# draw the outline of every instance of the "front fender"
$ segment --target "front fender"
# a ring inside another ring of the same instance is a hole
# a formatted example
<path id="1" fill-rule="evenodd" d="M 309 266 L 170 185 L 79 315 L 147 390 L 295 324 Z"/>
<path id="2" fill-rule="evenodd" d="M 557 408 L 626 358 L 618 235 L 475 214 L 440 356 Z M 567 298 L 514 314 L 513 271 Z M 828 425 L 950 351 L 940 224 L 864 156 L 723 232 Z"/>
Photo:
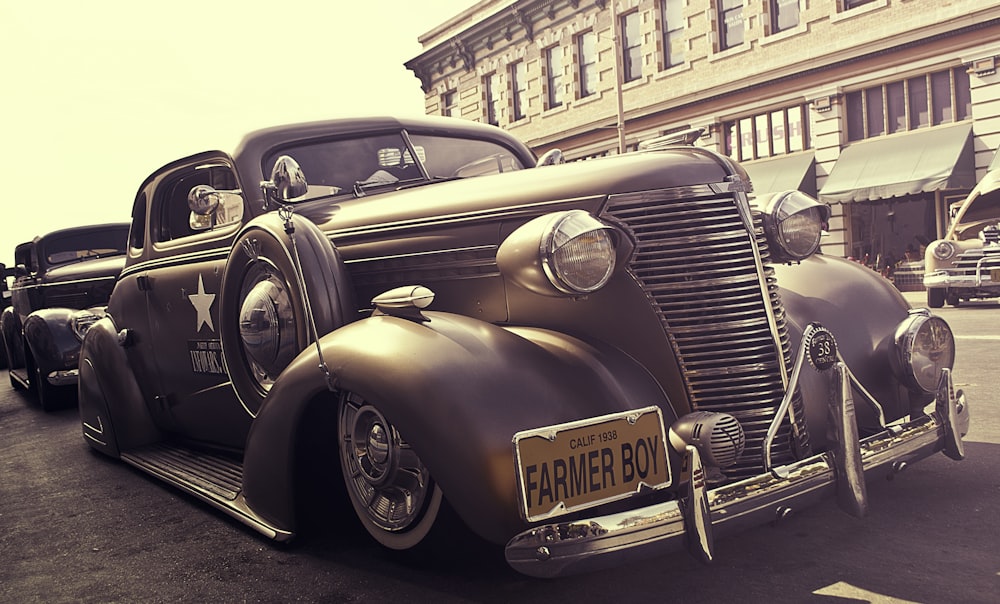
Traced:
<path id="1" fill-rule="evenodd" d="M 52 371 L 75 369 L 78 365 L 81 342 L 74 334 L 71 325 L 72 316 L 78 311 L 66 308 L 45 308 L 33 312 L 26 317 L 23 327 L 24 338 L 36 365 L 44 376 Z"/>
<path id="2" fill-rule="evenodd" d="M 24 366 L 23 351 L 23 342 L 19 318 L 13 307 L 8 307 L 3 309 L 2 314 L 0 314 L 0 336 L 2 336 L 2 342 L 0 345 L 4 347 L 7 356 L 8 368 L 18 368 Z"/>
<path id="3" fill-rule="evenodd" d="M 162 437 L 149 415 L 139 386 L 119 339 L 118 332 L 110 316 L 105 316 L 90 327 L 84 339 L 80 355 L 80 376 L 78 386 L 79 410 L 84 438 L 91 447 L 112 457 L 119 457 L 120 451 L 159 441 Z"/>
<path id="4" fill-rule="evenodd" d="M 775 266 L 783 303 L 787 314 L 793 347 L 797 347 L 804 327 L 812 322 L 818 322 L 831 331 L 836 339 L 840 353 L 848 366 L 861 383 L 883 406 L 888 422 L 910 413 L 909 393 L 892 371 L 890 356 L 893 352 L 893 337 L 896 327 L 907 317 L 910 307 L 904 297 L 889 281 L 876 272 L 849 260 L 820 255 L 815 255 L 797 265 Z M 804 372 L 801 385 L 811 435 L 819 437 L 825 433 L 828 386 L 827 381 L 811 377 L 811 372 Z M 859 403 L 856 407 L 861 422 L 874 422 L 874 416 L 867 406 Z"/>
<path id="5" fill-rule="evenodd" d="M 320 339 L 319 344 L 337 389 L 359 393 L 393 423 L 425 463 L 455 510 L 472 530 L 487 539 L 502 543 L 525 525 L 519 514 L 512 437 L 518 431 L 658 404 L 668 425 L 674 418 L 664 392 L 644 368 L 616 348 L 537 328 L 503 328 L 460 315 L 428 312 L 428 322 L 420 323 L 389 316 L 376 316 L 347 325 Z M 302 353 L 277 379 L 250 432 L 244 462 L 244 486 L 247 502 L 258 513 L 284 527 L 293 522 L 292 477 L 294 442 L 300 419 L 310 400 L 328 388 L 315 346 Z"/>

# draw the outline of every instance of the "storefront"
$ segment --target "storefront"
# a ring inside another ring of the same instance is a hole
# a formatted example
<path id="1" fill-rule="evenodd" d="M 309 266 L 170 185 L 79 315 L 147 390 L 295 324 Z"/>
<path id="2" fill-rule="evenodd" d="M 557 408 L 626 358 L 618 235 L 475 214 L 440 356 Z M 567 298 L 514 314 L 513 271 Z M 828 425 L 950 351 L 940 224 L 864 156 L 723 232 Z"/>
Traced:
<path id="1" fill-rule="evenodd" d="M 833 204 L 842 204 L 848 240 L 848 256 L 888 275 L 900 261 L 920 261 L 924 246 L 942 235 L 947 227 L 949 205 L 965 196 L 975 184 L 975 164 L 971 123 L 962 123 L 854 142 L 844 148 L 819 193 L 820 200 Z"/>

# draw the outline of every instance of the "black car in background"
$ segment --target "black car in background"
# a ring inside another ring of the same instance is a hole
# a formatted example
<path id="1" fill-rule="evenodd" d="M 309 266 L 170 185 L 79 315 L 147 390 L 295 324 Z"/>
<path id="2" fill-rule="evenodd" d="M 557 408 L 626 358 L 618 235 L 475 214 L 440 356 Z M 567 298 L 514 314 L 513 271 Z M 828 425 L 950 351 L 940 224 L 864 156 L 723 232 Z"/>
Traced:
<path id="1" fill-rule="evenodd" d="M 78 381 L 77 363 L 84 329 L 102 316 L 113 285 L 124 264 L 128 227 L 128 223 L 114 223 L 61 229 L 15 247 L 15 268 L 7 271 L 14 279 L 10 292 L 10 305 L 4 308 L 0 321 L 4 353 L 11 383 L 16 388 L 29 390 L 36 395 L 43 409 L 48 410 L 71 397 Z"/>
<path id="2" fill-rule="evenodd" d="M 6 266 L 0 262 L 0 312 L 10 306 L 10 301 L 11 293 L 8 286 L 7 280 L 10 274 Z M 0 369 L 7 367 L 7 359 L 5 347 L 0 346 Z"/>

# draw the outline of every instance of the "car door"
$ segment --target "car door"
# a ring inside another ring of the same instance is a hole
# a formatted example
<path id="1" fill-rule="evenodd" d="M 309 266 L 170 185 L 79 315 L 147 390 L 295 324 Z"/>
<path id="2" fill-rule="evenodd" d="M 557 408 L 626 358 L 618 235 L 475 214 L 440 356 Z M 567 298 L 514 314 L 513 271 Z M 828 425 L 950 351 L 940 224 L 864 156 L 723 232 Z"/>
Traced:
<path id="1" fill-rule="evenodd" d="M 216 189 L 233 191 L 237 189 L 235 174 L 228 159 L 199 157 L 197 161 L 177 167 L 159 179 L 149 206 L 149 260 L 136 276 L 137 286 L 145 292 L 148 337 L 152 345 L 151 353 L 155 360 L 158 392 L 151 403 L 153 412 L 162 426 L 186 438 L 226 447 L 240 448 L 244 443 L 251 419 L 235 395 L 223 362 L 219 332 L 219 294 L 230 245 L 241 226 L 245 208 L 241 198 L 232 193 L 228 199 L 238 201 L 235 211 L 232 203 L 218 211 L 219 221 L 192 214 L 187 201 L 189 190 L 200 185 L 209 185 Z"/>

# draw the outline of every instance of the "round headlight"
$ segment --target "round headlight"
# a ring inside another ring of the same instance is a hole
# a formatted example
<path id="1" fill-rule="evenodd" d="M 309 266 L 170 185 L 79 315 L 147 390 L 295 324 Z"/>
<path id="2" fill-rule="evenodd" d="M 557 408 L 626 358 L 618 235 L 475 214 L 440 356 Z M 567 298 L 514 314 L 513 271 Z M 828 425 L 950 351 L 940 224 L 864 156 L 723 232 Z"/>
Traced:
<path id="1" fill-rule="evenodd" d="M 281 282 L 272 275 L 255 283 L 244 296 L 239 315 L 239 333 L 248 364 L 252 374 L 262 390 L 267 391 L 280 372 L 287 366 L 296 353 L 294 319 L 287 290 Z"/>
<path id="2" fill-rule="evenodd" d="M 932 244 L 932 252 L 935 258 L 942 261 L 948 260 L 954 256 L 956 252 L 956 246 L 950 241 L 942 240 Z"/>
<path id="3" fill-rule="evenodd" d="M 769 202 L 764 215 L 764 225 L 773 259 L 779 262 L 790 262 L 802 260 L 816 252 L 819 247 L 822 234 L 830 215 L 830 208 L 798 190 L 775 195 Z"/>
<path id="4" fill-rule="evenodd" d="M 82 310 L 74 312 L 69 323 L 75 337 L 82 342 L 87 332 L 102 317 L 88 310 Z"/>
<path id="5" fill-rule="evenodd" d="M 909 387 L 928 393 L 936 392 L 942 369 L 953 367 L 955 358 L 954 336 L 948 324 L 943 319 L 921 312 L 910 315 L 897 329 L 895 338 L 896 350 L 903 379 Z"/>
<path id="6" fill-rule="evenodd" d="M 570 294 L 586 294 L 598 290 L 608 282 L 615 268 L 616 252 L 611 229 L 584 211 L 570 211 L 555 219 L 541 241 L 541 252 L 545 273 L 554 286 L 562 292 Z"/>

